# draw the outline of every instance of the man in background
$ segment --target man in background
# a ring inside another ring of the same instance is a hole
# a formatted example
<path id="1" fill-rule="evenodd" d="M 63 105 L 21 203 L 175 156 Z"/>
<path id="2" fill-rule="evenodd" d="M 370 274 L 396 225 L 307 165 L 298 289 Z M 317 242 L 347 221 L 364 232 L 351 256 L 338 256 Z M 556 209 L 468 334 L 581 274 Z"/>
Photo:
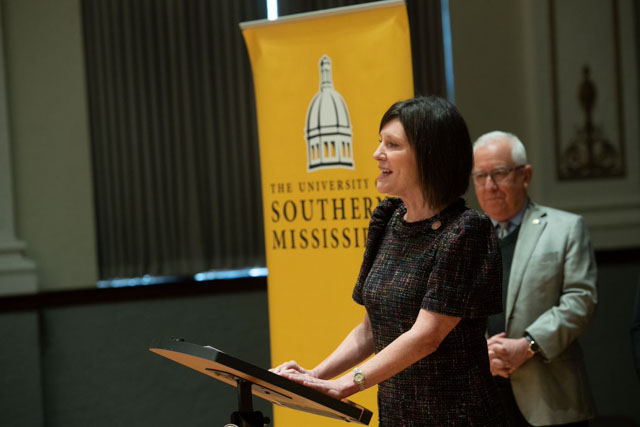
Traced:
<path id="1" fill-rule="evenodd" d="M 490 317 L 488 328 L 488 348 L 492 373 L 500 387 L 504 404 L 515 426 L 556 425 L 586 426 L 595 415 L 595 406 L 589 387 L 581 350 L 577 340 L 582 335 L 593 316 L 597 300 L 595 259 L 586 227 L 581 216 L 536 204 L 528 198 L 527 189 L 532 177 L 532 167 L 528 164 L 524 145 L 515 135 L 497 131 L 482 135 L 474 144 L 474 166 L 472 174 L 478 202 L 494 224 L 503 256 L 503 313 Z"/>

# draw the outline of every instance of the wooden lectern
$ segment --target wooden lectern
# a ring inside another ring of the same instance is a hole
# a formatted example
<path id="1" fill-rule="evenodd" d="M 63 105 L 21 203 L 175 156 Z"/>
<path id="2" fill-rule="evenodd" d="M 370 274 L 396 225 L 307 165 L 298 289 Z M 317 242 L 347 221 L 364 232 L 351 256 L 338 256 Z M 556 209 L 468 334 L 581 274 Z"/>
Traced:
<path id="1" fill-rule="evenodd" d="M 231 414 L 231 423 L 240 427 L 262 427 L 271 421 L 259 412 L 253 410 L 252 394 L 260 397 L 277 405 L 358 424 L 368 425 L 372 416 L 372 412 L 348 400 L 338 400 L 273 373 L 231 356 L 210 346 L 202 346 L 186 342 L 181 339 L 172 338 L 154 342 L 150 348 L 151 351 L 237 388 L 239 409 Z"/>

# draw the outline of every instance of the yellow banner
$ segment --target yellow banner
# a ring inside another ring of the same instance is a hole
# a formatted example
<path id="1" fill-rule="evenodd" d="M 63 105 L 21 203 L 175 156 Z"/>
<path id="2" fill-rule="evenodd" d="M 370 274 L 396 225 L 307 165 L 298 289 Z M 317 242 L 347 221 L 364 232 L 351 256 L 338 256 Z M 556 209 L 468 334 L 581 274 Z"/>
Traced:
<path id="1" fill-rule="evenodd" d="M 362 259 L 370 214 L 382 197 L 375 189 L 375 178 L 379 172 L 372 155 L 378 144 L 378 126 L 382 115 L 393 102 L 414 96 L 408 19 L 403 1 L 373 3 L 287 17 L 273 22 L 263 21 L 241 24 L 252 66 L 257 106 L 265 229 L 272 364 L 276 365 L 293 358 L 309 370 L 325 358 L 362 319 L 366 311 L 350 299 Z M 274 411 L 275 425 L 285 427 L 343 425 L 340 421 L 276 407 Z M 352 400 L 375 412 L 371 425 L 377 425 L 376 388 L 353 396 Z"/>

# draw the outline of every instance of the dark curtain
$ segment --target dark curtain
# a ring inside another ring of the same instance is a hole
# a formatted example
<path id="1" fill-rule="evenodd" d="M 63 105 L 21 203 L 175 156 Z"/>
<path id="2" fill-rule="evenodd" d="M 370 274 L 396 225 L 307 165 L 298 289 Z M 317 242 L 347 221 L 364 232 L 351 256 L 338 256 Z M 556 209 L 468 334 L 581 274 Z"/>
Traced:
<path id="1" fill-rule="evenodd" d="M 266 18 L 265 1 L 155 0 L 82 0 L 82 6 L 94 180 L 100 279 L 145 275 L 184 275 L 212 269 L 264 265 L 264 246 L 255 108 L 249 62 L 238 22 Z"/>
<path id="2" fill-rule="evenodd" d="M 410 27 L 414 82 L 414 91 L 416 95 L 437 95 L 446 98 L 446 83 L 442 26 L 441 0 L 407 0 L 406 4 Z M 372 0 L 278 0 L 278 11 L 280 16 L 358 4 L 368 3 Z"/>
<path id="3" fill-rule="evenodd" d="M 256 120 L 250 66 L 238 22 L 266 18 L 266 0 L 82 0 L 88 97 L 94 176 L 94 186 L 100 278 L 135 277 L 143 275 L 184 275 L 212 269 L 239 268 L 265 264 Z M 415 93 L 445 95 L 440 0 L 409 0 L 407 6 L 411 30 Z M 279 0 L 279 16 L 369 2 L 354 0 Z"/>
<path id="4" fill-rule="evenodd" d="M 414 82 L 414 90 L 416 95 L 436 95 L 446 98 L 446 79 L 445 70 L 441 4 L 440 0 L 408 0 L 406 4 L 410 25 Z"/>
<path id="5" fill-rule="evenodd" d="M 353 5 L 373 2 L 377 0 L 278 0 L 278 13 L 280 17 L 293 14 L 302 13 L 333 8 Z"/>

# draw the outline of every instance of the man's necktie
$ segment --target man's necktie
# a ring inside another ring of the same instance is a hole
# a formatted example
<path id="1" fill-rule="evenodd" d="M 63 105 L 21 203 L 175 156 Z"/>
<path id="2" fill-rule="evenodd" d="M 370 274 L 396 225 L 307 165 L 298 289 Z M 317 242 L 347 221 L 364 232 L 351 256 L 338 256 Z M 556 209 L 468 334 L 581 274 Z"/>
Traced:
<path id="1" fill-rule="evenodd" d="M 498 223 L 498 235 L 497 233 L 498 238 L 503 239 L 507 237 L 510 223 L 509 221 L 503 221 Z"/>

